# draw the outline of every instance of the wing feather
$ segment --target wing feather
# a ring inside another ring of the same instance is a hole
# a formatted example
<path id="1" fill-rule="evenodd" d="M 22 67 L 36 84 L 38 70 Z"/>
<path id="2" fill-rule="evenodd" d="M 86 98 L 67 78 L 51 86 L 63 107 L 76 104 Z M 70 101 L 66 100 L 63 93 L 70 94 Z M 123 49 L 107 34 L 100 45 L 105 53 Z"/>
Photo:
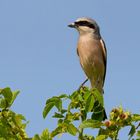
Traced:
<path id="1" fill-rule="evenodd" d="M 107 51 L 105 43 L 103 39 L 100 39 L 102 49 L 103 59 L 105 68 L 103 80 L 104 80 L 103 83 L 104 85 L 106 73 L 107 65 Z"/>

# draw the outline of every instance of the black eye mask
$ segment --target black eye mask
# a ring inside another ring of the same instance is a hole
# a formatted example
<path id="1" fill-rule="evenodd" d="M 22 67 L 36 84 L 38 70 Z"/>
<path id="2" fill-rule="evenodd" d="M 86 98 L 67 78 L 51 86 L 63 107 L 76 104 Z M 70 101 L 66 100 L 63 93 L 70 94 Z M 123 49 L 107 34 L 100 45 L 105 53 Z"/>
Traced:
<path id="1" fill-rule="evenodd" d="M 90 23 L 87 21 L 78 21 L 74 23 L 76 24 L 74 25 L 81 26 L 86 26 L 90 28 L 95 29 L 95 26 L 91 23 Z"/>

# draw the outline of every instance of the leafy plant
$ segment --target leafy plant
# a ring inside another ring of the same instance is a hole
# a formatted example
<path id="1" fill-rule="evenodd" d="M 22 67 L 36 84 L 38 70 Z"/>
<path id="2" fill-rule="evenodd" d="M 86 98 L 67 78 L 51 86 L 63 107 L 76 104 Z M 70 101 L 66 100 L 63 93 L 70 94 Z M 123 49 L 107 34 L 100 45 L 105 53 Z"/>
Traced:
<path id="1" fill-rule="evenodd" d="M 136 134 L 140 139 L 140 131 L 138 130 L 140 123 L 139 124 L 140 119 L 140 115 L 138 114 L 132 114 L 128 111 L 124 111 L 122 107 L 115 108 L 110 112 L 109 119 L 105 121 L 103 120 L 104 116 L 104 108 L 103 97 L 96 88 L 91 90 L 87 87 L 83 87 L 79 90 L 74 92 L 70 95 L 69 96 L 65 94 L 59 96 L 55 96 L 51 98 L 46 101 L 46 105 L 43 112 L 43 116 L 45 119 L 50 110 L 54 107 L 56 107 L 58 111 L 54 113 L 53 117 L 57 119 L 58 121 L 57 127 L 50 134 L 52 138 L 56 136 L 57 135 L 64 133 L 68 133 L 74 136 L 78 135 L 78 139 L 81 140 L 104 140 L 109 138 L 113 140 L 117 140 L 118 138 L 119 131 L 123 128 L 127 126 L 130 126 L 129 139 L 130 139 Z M 97 136 L 90 136 L 84 133 L 85 128 L 98 129 L 98 133 Z M 67 108 L 63 108 L 62 102 L 67 102 L 69 101 Z M 75 126 L 75 121 L 79 121 L 79 126 Z M 137 121 L 138 125 L 136 126 L 135 127 Z"/>
<path id="2" fill-rule="evenodd" d="M 16 98 L 19 93 L 19 91 L 13 91 L 13 93 L 9 87 L 2 89 L 0 89 L 0 140 L 22 140 L 27 138 L 27 133 L 26 135 L 25 128 L 27 123 L 25 118 L 24 116 L 20 114 L 16 114 L 16 113 L 10 110 L 10 108 Z M 26 123 L 23 123 L 24 122 Z"/>
<path id="3" fill-rule="evenodd" d="M 0 89 L 0 140 L 53 140 L 54 137 L 58 135 L 62 135 L 63 133 L 67 133 L 78 138 L 78 140 L 105 140 L 109 138 L 112 140 L 118 140 L 118 136 L 121 129 L 125 127 L 130 127 L 130 131 L 128 133 L 128 140 L 134 140 L 137 136 L 136 140 L 140 140 L 140 132 L 139 128 L 140 124 L 140 114 L 133 114 L 130 112 L 125 110 L 121 107 L 114 108 L 110 113 L 108 120 L 104 120 L 104 108 L 103 97 L 96 88 L 91 90 L 87 87 L 82 87 L 79 91 L 74 91 L 71 95 L 63 94 L 47 99 L 46 104 L 43 111 L 43 118 L 47 118 L 48 113 L 54 108 L 58 110 L 52 114 L 52 118 L 57 119 L 57 125 L 51 133 L 47 128 L 40 134 L 36 134 L 32 139 L 28 137 L 25 131 L 26 126 L 28 123 L 23 115 L 15 113 L 10 109 L 17 96 L 19 93 L 19 91 L 13 91 L 8 87 L 6 88 Z M 87 135 L 84 130 L 88 128 L 98 130 L 98 134 L 93 136 Z"/>

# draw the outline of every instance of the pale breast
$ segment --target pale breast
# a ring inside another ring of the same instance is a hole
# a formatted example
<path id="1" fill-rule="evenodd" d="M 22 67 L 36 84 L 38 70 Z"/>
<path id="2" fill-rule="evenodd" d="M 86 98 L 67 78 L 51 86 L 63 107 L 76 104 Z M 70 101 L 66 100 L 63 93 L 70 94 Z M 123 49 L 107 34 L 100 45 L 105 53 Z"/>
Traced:
<path id="1" fill-rule="evenodd" d="M 78 48 L 78 54 L 80 59 L 80 63 L 83 69 L 87 76 L 87 77 L 91 79 L 93 76 L 97 75 L 101 75 L 102 78 L 104 74 L 104 66 L 103 57 L 100 49 L 102 48 L 98 46 L 101 45 L 100 41 L 98 40 L 96 40 L 92 38 L 80 37 L 78 43 L 77 50 Z"/>

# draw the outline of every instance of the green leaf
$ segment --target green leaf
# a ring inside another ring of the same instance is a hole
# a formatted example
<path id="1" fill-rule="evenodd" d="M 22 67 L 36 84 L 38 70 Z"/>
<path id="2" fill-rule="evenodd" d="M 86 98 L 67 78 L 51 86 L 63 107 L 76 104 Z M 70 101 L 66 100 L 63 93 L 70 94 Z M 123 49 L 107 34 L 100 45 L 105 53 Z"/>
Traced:
<path id="1" fill-rule="evenodd" d="M 51 133 L 51 137 L 55 137 L 57 135 L 62 133 L 62 127 L 58 126 L 60 127 L 58 127 L 53 131 Z"/>
<path id="2" fill-rule="evenodd" d="M 33 138 L 33 140 L 41 140 L 38 134 L 36 134 Z"/>
<path id="3" fill-rule="evenodd" d="M 71 94 L 73 95 L 70 95 L 70 99 L 76 99 L 79 94 L 79 93 L 80 92 L 76 91 Z"/>
<path id="4" fill-rule="evenodd" d="M 42 133 L 41 136 L 41 140 L 51 140 L 49 131 L 47 130 L 49 129 L 45 129 Z"/>
<path id="5" fill-rule="evenodd" d="M 15 99 L 19 93 L 19 91 L 14 91 L 13 93 L 9 87 L 5 88 L 0 90 L 0 95 L 3 95 L 4 98 L 1 97 L 0 100 L 1 100 L 0 103 L 1 101 L 0 105 L 1 103 L 0 107 L 2 108 L 6 108 L 10 107 L 13 103 Z"/>
<path id="6" fill-rule="evenodd" d="M 93 120 L 97 120 L 102 121 L 104 118 L 105 113 L 104 112 L 104 108 L 96 99 L 93 109 L 93 113 L 91 117 Z"/>
<path id="7" fill-rule="evenodd" d="M 82 95 L 78 95 L 78 102 L 83 102 L 84 101 Z"/>
<path id="8" fill-rule="evenodd" d="M 22 114 L 18 114 L 15 116 L 17 116 L 22 120 L 26 121 L 26 119 Z"/>
<path id="9" fill-rule="evenodd" d="M 11 99 L 10 105 L 12 105 L 15 100 L 17 96 L 20 92 L 21 91 L 16 91 L 12 92 L 13 97 L 12 95 L 12 101 Z"/>
<path id="10" fill-rule="evenodd" d="M 23 126 L 26 127 L 26 124 L 23 125 L 22 123 L 23 119 L 25 121 L 26 120 L 24 116 L 20 114 L 16 114 L 16 115 L 13 114 L 12 116 L 14 124 L 18 127 L 22 128 Z"/>
<path id="11" fill-rule="evenodd" d="M 54 103 L 58 101 L 59 99 L 59 98 L 55 96 L 51 98 L 50 98 L 46 101 L 46 105 L 50 103 L 50 102 L 54 102 Z"/>
<path id="12" fill-rule="evenodd" d="M 136 135 L 139 137 L 140 137 L 140 130 L 138 130 Z"/>
<path id="13" fill-rule="evenodd" d="M 61 112 L 63 114 L 67 112 L 67 110 L 66 109 L 62 109 Z"/>
<path id="14" fill-rule="evenodd" d="M 88 120 L 83 121 L 80 125 L 80 128 L 100 128 L 101 125 L 102 127 L 102 123 L 100 121 L 88 119 Z"/>
<path id="15" fill-rule="evenodd" d="M 103 110 L 101 111 L 97 113 L 98 112 L 93 112 L 92 116 L 91 117 L 92 120 L 95 120 L 102 121 L 104 117 L 104 111 Z"/>
<path id="16" fill-rule="evenodd" d="M 64 118 L 64 116 L 62 114 L 58 113 L 54 112 L 56 113 L 51 117 L 56 118 Z"/>
<path id="17" fill-rule="evenodd" d="M 75 136 L 78 131 L 76 127 L 72 124 L 68 124 L 67 129 L 67 130 L 71 135 Z"/>
<path id="18" fill-rule="evenodd" d="M 60 99 L 56 101 L 55 104 L 55 105 L 59 112 L 60 111 L 61 113 L 62 107 L 62 100 Z"/>
<path id="19" fill-rule="evenodd" d="M 103 107 L 104 105 L 103 100 L 103 96 L 97 89 L 93 89 L 92 92 L 94 96 L 99 102 Z"/>
<path id="20" fill-rule="evenodd" d="M 7 140 L 3 137 L 0 137 L 0 140 Z"/>
<path id="21" fill-rule="evenodd" d="M 1 98 L 0 99 L 0 108 L 5 109 L 7 108 L 7 103 L 5 99 Z"/>
<path id="22" fill-rule="evenodd" d="M 4 98 L 9 102 L 7 103 L 11 102 L 12 98 L 12 92 L 10 88 L 8 87 L 3 89 L 2 89 L 0 93 L 1 94 L 5 97 Z"/>
<path id="23" fill-rule="evenodd" d="M 106 140 L 107 138 L 107 136 L 105 135 L 100 135 L 98 136 L 97 136 L 95 140 Z"/>
<path id="24" fill-rule="evenodd" d="M 46 105 L 50 103 L 53 103 L 60 112 L 62 109 L 62 100 L 58 97 L 55 96 L 51 98 L 46 101 Z"/>
<path id="25" fill-rule="evenodd" d="M 140 121 L 140 115 L 138 114 L 133 114 L 132 119 L 132 121 Z"/>
<path id="26" fill-rule="evenodd" d="M 47 118 L 46 117 L 51 109 L 54 107 L 54 102 L 50 102 L 48 103 L 47 103 L 43 111 L 43 118 Z"/>
<path id="27" fill-rule="evenodd" d="M 77 101 L 73 101 L 69 104 L 68 109 L 68 113 L 70 110 L 71 109 L 77 108 L 76 109 L 79 107 L 80 107 L 80 103 Z"/>
<path id="28" fill-rule="evenodd" d="M 90 93 L 92 92 L 88 91 L 84 94 L 84 100 L 87 101 L 88 97 L 92 94 Z"/>
<path id="29" fill-rule="evenodd" d="M 98 132 L 98 135 L 109 135 L 110 131 L 109 129 L 105 129 L 101 127 Z"/>
<path id="30" fill-rule="evenodd" d="M 81 116 L 82 120 L 86 120 L 87 116 L 87 112 L 84 110 L 81 111 Z"/>
<path id="31" fill-rule="evenodd" d="M 93 108 L 94 104 L 95 99 L 94 101 L 94 96 L 92 95 L 90 95 L 87 100 L 86 103 L 85 108 L 86 112 L 90 112 Z"/>
<path id="32" fill-rule="evenodd" d="M 80 89 L 80 93 L 83 93 L 84 95 L 90 93 L 91 92 L 89 88 L 88 87 L 84 87 Z"/>
<path id="33" fill-rule="evenodd" d="M 80 112 L 77 112 L 73 113 L 73 120 L 80 120 L 81 113 Z"/>
<path id="34" fill-rule="evenodd" d="M 73 119 L 74 115 L 70 112 L 66 114 L 66 120 L 70 120 L 71 121 Z"/>
<path id="35" fill-rule="evenodd" d="M 5 137 L 8 133 L 6 129 L 6 126 L 4 126 L 0 125 L 0 137 Z"/>
<path id="36" fill-rule="evenodd" d="M 12 99 L 12 95 L 13 97 L 11 89 L 8 87 L 6 88 L 5 88 L 0 91 L 0 95 L 4 95 L 3 96 L 5 100 L 5 101 L 3 99 L 2 103 L 3 109 L 4 108 L 7 108 L 10 107 L 10 103 Z M 6 103 L 5 106 L 5 107 L 3 105 L 4 105 L 4 101 Z"/>
<path id="37" fill-rule="evenodd" d="M 61 94 L 61 95 L 57 97 L 61 98 L 68 98 L 68 95 L 66 94 Z"/>
<path id="38" fill-rule="evenodd" d="M 63 119 L 59 119 L 57 124 L 58 126 L 63 123 Z"/>
<path id="39" fill-rule="evenodd" d="M 96 139 L 92 136 L 86 134 L 86 135 L 83 136 L 83 140 L 94 140 Z"/>

